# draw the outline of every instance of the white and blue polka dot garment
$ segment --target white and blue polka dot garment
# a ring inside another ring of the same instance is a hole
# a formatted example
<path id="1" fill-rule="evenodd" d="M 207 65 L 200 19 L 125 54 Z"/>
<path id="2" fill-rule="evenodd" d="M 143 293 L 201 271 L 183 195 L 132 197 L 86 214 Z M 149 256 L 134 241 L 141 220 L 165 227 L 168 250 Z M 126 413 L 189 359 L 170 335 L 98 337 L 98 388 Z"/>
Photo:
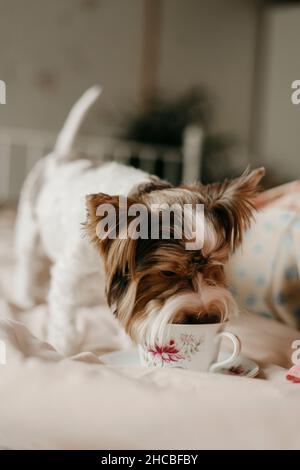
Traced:
<path id="1" fill-rule="evenodd" d="M 300 214 L 296 212 L 273 207 L 264 209 L 256 215 L 256 220 L 251 229 L 246 234 L 243 244 L 232 257 L 227 268 L 227 279 L 232 293 L 241 306 L 264 317 L 275 318 L 300 329 Z"/>

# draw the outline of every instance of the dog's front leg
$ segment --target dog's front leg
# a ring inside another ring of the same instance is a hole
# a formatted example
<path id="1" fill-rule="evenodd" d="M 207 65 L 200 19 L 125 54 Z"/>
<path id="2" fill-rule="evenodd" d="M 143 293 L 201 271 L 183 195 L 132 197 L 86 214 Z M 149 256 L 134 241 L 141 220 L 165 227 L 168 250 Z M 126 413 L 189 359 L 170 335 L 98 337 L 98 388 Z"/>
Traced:
<path id="1" fill-rule="evenodd" d="M 51 280 L 49 294 L 49 323 L 48 338 L 50 343 L 62 354 L 66 356 L 72 355 L 78 352 L 80 340 L 79 335 L 76 329 L 76 310 L 82 303 L 82 295 L 81 282 L 86 273 L 83 269 L 84 263 L 83 257 L 79 246 L 63 256 L 51 269 Z"/>

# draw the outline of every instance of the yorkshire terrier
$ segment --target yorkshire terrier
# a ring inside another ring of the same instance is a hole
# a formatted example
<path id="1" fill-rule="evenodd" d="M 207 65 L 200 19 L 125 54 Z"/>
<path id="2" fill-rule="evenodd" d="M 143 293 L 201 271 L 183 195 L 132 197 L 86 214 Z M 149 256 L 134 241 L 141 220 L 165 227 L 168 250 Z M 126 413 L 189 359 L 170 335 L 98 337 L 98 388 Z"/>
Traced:
<path id="1" fill-rule="evenodd" d="M 162 332 L 167 323 L 206 323 L 224 321 L 231 314 L 237 313 L 238 308 L 232 296 L 226 287 L 224 268 L 230 254 L 242 241 L 243 232 L 249 226 L 253 210 L 252 200 L 256 193 L 258 182 L 263 174 L 263 170 L 256 170 L 251 173 L 246 172 L 238 179 L 210 185 L 185 185 L 174 187 L 161 181 L 154 181 L 142 185 L 129 197 L 128 204 L 129 208 L 136 204 L 141 204 L 148 208 L 147 226 L 149 235 L 146 239 L 123 237 L 121 231 L 116 230 L 117 237 L 98 236 L 97 227 L 104 215 L 97 215 L 97 209 L 103 205 L 111 204 L 116 207 L 116 214 L 119 214 L 119 197 L 101 193 L 88 196 L 86 229 L 90 238 L 104 261 L 106 280 L 106 291 L 108 303 L 128 334 L 138 343 L 153 340 Z M 183 209 L 187 204 L 204 204 L 204 242 L 202 247 L 194 250 L 187 249 L 185 238 L 175 238 L 176 222 L 171 220 L 170 238 L 165 240 L 163 229 L 159 229 L 159 238 L 151 239 L 151 213 L 152 207 L 163 202 L 172 207 L 174 203 Z M 118 230 L 119 222 L 117 217 L 116 224 Z"/>
<path id="2" fill-rule="evenodd" d="M 108 303 L 124 329 L 135 342 L 153 341 L 160 337 L 167 323 L 203 323 L 224 321 L 239 309 L 226 285 L 224 266 L 230 255 L 242 241 L 244 232 L 249 226 L 254 210 L 253 204 L 264 169 L 244 172 L 238 179 L 208 185 L 194 184 L 175 187 L 140 170 L 114 163 L 108 163 L 97 166 L 89 160 L 73 158 L 72 146 L 84 116 L 100 94 L 100 90 L 96 86 L 86 92 L 73 108 L 57 141 L 54 151 L 37 164 L 25 182 L 21 197 L 16 232 L 17 266 L 15 293 L 16 304 L 27 307 L 47 298 L 49 305 L 49 340 L 66 356 L 77 351 L 79 340 L 76 330 L 76 307 L 94 305 L 102 300 L 104 283 Z M 153 208 L 161 204 L 176 205 L 178 213 L 183 212 L 186 205 L 193 208 L 200 204 L 204 209 L 202 247 L 187 249 L 186 235 L 176 236 L 182 219 L 170 218 L 169 237 L 165 237 L 164 230 L 160 226 L 156 237 L 151 237 Z M 137 204 L 145 208 L 144 219 L 147 229 L 146 237 L 124 236 L 123 222 L 120 218 L 120 196 L 125 197 L 128 208 L 126 224 L 133 221 L 130 209 Z M 99 237 L 99 226 L 103 220 L 107 205 L 116 208 L 116 218 L 106 233 Z M 50 268 L 50 285 L 43 281 L 42 274 Z M 87 236 L 83 236 L 80 226 L 84 221 L 83 230 Z M 107 236 L 113 229 L 115 237 Z"/>

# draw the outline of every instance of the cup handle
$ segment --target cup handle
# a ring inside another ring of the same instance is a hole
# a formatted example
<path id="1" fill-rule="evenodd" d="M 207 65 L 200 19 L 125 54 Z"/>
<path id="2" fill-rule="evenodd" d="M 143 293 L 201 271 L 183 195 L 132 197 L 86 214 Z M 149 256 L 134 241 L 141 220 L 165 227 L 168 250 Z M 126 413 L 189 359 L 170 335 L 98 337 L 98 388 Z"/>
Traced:
<path id="1" fill-rule="evenodd" d="M 225 367 L 223 366 L 228 366 L 239 356 L 241 349 L 241 344 L 240 340 L 237 336 L 230 332 L 225 331 L 219 333 L 216 338 L 222 337 L 226 337 L 230 339 L 233 344 L 233 351 L 230 357 L 222 361 L 218 361 L 218 362 L 212 364 L 209 370 L 211 372 L 213 372 L 220 368 Z"/>

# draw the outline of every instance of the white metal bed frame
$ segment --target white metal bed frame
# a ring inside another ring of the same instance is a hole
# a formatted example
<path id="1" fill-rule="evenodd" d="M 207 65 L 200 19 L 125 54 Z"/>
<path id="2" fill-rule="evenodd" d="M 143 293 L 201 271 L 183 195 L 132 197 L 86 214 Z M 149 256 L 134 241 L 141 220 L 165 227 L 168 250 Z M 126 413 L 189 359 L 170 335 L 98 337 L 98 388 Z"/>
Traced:
<path id="1" fill-rule="evenodd" d="M 164 178 L 170 179 L 170 168 L 167 164 L 182 164 L 182 171 L 181 178 L 183 182 L 194 181 L 200 177 L 203 137 L 203 132 L 201 128 L 195 126 L 191 126 L 185 129 L 182 149 L 147 145 L 129 141 L 109 138 L 80 137 L 75 149 L 88 156 L 99 161 L 108 160 L 114 160 L 129 164 L 132 157 L 137 158 L 141 168 L 151 173 L 155 172 L 155 163 L 159 160 L 164 164 Z M 19 174 L 17 179 L 22 182 L 35 163 L 52 149 L 56 138 L 55 134 L 45 131 L 0 127 L 0 203 L 3 204 L 16 201 L 21 185 L 13 181 L 13 158 L 23 158 L 21 166 L 16 160 Z"/>

